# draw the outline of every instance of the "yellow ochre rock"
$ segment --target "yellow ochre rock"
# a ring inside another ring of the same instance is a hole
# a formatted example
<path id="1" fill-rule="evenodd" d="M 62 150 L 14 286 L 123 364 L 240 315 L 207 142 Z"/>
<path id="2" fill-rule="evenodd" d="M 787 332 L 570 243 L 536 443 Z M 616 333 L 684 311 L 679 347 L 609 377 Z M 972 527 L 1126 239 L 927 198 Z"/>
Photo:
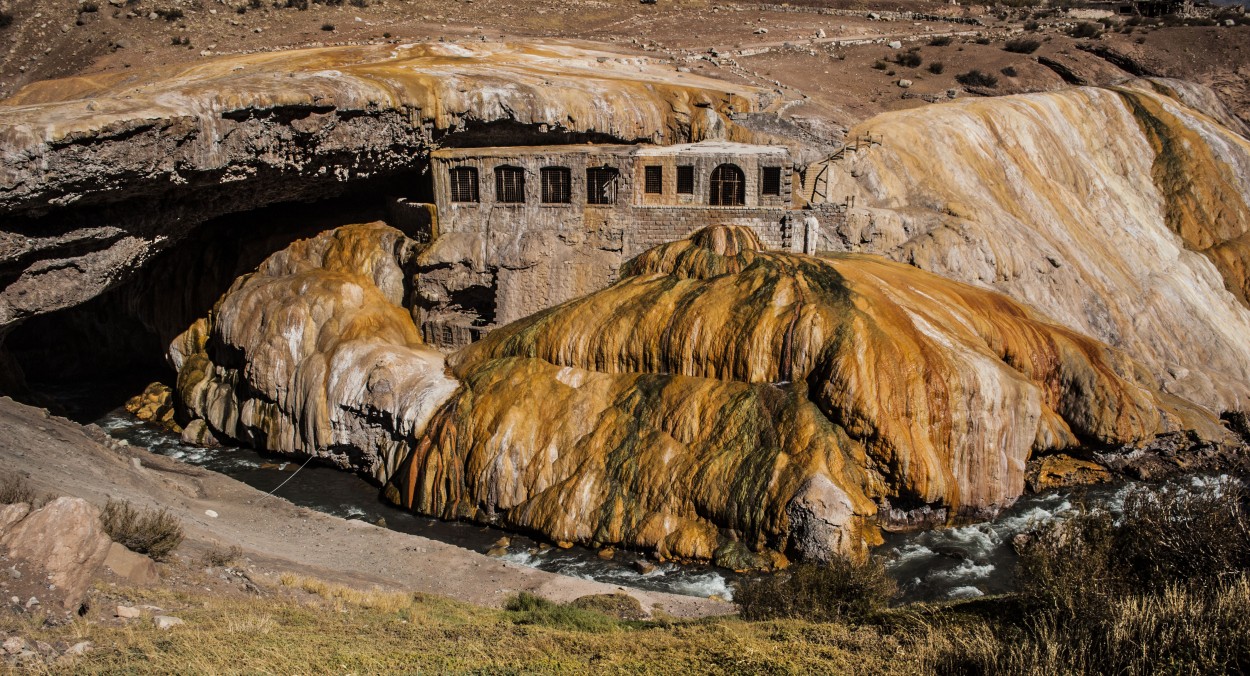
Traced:
<path id="1" fill-rule="evenodd" d="M 436 414 L 386 490 L 387 497 L 424 514 L 491 521 L 542 533 L 555 541 L 622 545 L 652 551 L 661 558 L 712 559 L 735 568 L 784 564 L 778 553 L 818 559 L 861 552 L 879 538 L 877 527 L 908 522 L 907 505 L 929 505 L 946 519 L 991 514 L 1021 495 L 1029 454 L 1087 444 L 1132 444 L 1181 427 L 1219 435 L 1210 413 L 1161 393 L 1124 353 L 1052 323 L 1002 295 L 868 255 L 839 255 L 822 258 L 764 251 L 748 228 L 707 228 L 686 240 L 654 248 L 630 262 L 612 287 L 502 327 L 449 359 L 462 386 Z"/>

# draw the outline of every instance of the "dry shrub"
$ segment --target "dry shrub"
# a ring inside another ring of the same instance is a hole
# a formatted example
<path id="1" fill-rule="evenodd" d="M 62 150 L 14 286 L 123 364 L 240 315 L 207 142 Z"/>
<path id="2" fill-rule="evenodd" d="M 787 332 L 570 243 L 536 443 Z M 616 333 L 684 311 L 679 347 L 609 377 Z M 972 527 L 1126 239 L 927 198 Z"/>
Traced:
<path id="1" fill-rule="evenodd" d="M 1016 620 L 999 619 L 962 632 L 948 632 L 934 668 L 939 673 L 979 674 L 1128 673 L 1246 673 L 1250 668 L 1250 527 L 1247 491 L 1238 483 L 1223 481 L 1193 488 L 1136 489 L 1126 496 L 1121 516 L 1091 510 L 1028 534 L 1019 545 L 1020 608 Z"/>
<path id="2" fill-rule="evenodd" d="M 101 521 L 105 530 L 113 540 L 136 552 L 143 553 L 158 561 L 165 559 L 184 540 L 184 533 L 179 520 L 165 509 L 137 509 L 128 501 L 117 501 L 109 499 L 101 515 Z"/>
<path id="3" fill-rule="evenodd" d="M 876 558 L 860 563 L 840 557 L 827 564 L 800 564 L 780 573 L 743 580 L 734 591 L 734 602 L 742 619 L 755 620 L 792 618 L 818 622 L 861 621 L 871 619 L 886 609 L 897 593 L 897 584 L 886 573 L 883 562 Z"/>
<path id="4" fill-rule="evenodd" d="M 997 86 L 998 82 L 997 76 L 976 69 L 956 76 L 956 80 L 962 85 L 972 87 L 981 87 L 992 88 Z"/>
<path id="5" fill-rule="evenodd" d="M 228 547 L 213 547 L 203 555 L 202 561 L 205 566 L 212 567 L 229 567 L 241 561 L 243 554 L 242 548 L 236 545 Z"/>
<path id="6" fill-rule="evenodd" d="M 12 504 L 25 503 L 31 506 L 31 510 L 36 509 L 48 500 L 39 494 L 28 482 L 24 477 L 18 474 L 7 474 L 0 481 L 0 504 Z"/>
<path id="7" fill-rule="evenodd" d="M 929 46 L 946 46 L 952 44 L 952 38 L 949 36 L 939 36 L 933 38 L 928 42 Z"/>
<path id="8" fill-rule="evenodd" d="M 1015 53 L 1026 54 L 1030 54 L 1039 49 L 1042 43 L 1039 39 L 1022 37 L 1012 39 L 1007 41 L 1004 46 L 1004 50 Z"/>

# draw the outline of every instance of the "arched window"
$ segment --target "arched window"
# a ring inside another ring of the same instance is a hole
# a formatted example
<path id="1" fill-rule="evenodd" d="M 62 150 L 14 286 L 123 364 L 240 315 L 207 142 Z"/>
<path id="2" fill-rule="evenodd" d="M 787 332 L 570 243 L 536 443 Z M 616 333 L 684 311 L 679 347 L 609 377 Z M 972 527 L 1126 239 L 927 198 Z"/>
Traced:
<path id="1" fill-rule="evenodd" d="M 496 201 L 502 203 L 525 203 L 525 188 L 524 171 L 521 167 L 505 166 L 495 168 L 496 178 Z"/>
<path id="2" fill-rule="evenodd" d="M 745 204 L 745 178 L 741 169 L 734 164 L 723 164 L 716 167 L 712 172 L 710 180 L 710 197 L 709 204 L 717 206 L 740 206 Z"/>
<path id="3" fill-rule="evenodd" d="M 449 170 L 451 198 L 453 202 L 479 202 L 478 174 L 476 168 L 468 167 L 457 167 Z"/>

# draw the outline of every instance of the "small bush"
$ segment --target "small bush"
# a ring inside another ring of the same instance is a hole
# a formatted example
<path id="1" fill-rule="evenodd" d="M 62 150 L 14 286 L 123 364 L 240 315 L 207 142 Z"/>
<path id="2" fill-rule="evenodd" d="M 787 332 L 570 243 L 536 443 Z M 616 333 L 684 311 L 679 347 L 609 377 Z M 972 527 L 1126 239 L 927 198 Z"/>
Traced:
<path id="1" fill-rule="evenodd" d="M 931 62 L 928 67 L 928 71 L 933 74 L 937 75 L 943 73 L 944 69 L 944 64 L 941 62 Z"/>
<path id="2" fill-rule="evenodd" d="M 355 7 L 360 8 L 365 8 L 369 6 L 369 0 L 350 0 L 350 4 Z"/>
<path id="3" fill-rule="evenodd" d="M 526 592 L 522 592 L 505 603 L 505 610 L 517 614 L 513 621 L 519 625 L 534 625 L 596 633 L 612 631 L 622 627 L 619 622 L 597 611 L 579 607 L 569 604 L 557 604 L 541 597 Z"/>
<path id="4" fill-rule="evenodd" d="M 243 556 L 243 551 L 238 545 L 234 545 L 228 548 L 220 547 L 213 547 L 202 556 L 202 563 L 208 567 L 229 567 L 241 561 Z"/>
<path id="5" fill-rule="evenodd" d="M 888 63 L 882 60 L 877 60 L 872 67 L 878 70 L 885 70 L 889 67 Z"/>
<path id="6" fill-rule="evenodd" d="M 918 67 L 922 64 L 923 60 L 919 52 L 909 51 L 900 54 L 896 57 L 895 62 L 900 65 L 906 67 L 914 68 Z"/>
<path id="7" fill-rule="evenodd" d="M 0 29 L 6 28 L 12 24 L 14 20 L 14 17 L 12 13 L 5 11 L 0 11 Z"/>
<path id="8" fill-rule="evenodd" d="M 174 21 L 183 18 L 185 15 L 182 9 L 174 7 L 176 8 L 160 8 L 153 10 L 157 15 L 167 21 Z"/>
<path id="9" fill-rule="evenodd" d="M 301 11 L 306 11 L 309 7 L 309 0 L 286 0 L 285 6 L 288 8 L 293 8 Z"/>
<path id="10" fill-rule="evenodd" d="M 1040 23 L 1034 20 L 1029 20 L 1024 25 L 1024 30 L 1031 32 L 1036 32 L 1040 27 Z"/>
<path id="11" fill-rule="evenodd" d="M 992 88 L 997 86 L 998 82 L 997 76 L 975 69 L 973 70 L 956 76 L 956 80 L 961 84 L 965 86 L 976 87 L 983 87 Z"/>
<path id="12" fill-rule="evenodd" d="M 1083 22 L 1071 28 L 1068 32 L 1071 37 L 1082 39 L 1094 39 L 1100 37 L 1103 31 L 1102 25 L 1098 23 L 1088 22 Z"/>
<path id="13" fill-rule="evenodd" d="M 137 509 L 127 501 L 117 501 L 109 499 L 101 515 L 101 521 L 107 534 L 115 541 L 134 551 L 147 554 L 154 560 L 163 560 L 184 540 L 184 534 L 179 520 L 165 509 Z"/>
<path id="14" fill-rule="evenodd" d="M 883 563 L 876 559 L 860 563 L 845 559 L 838 559 L 827 565 L 801 564 L 781 573 L 744 580 L 735 588 L 734 601 L 742 618 L 749 620 L 789 618 L 820 622 L 868 620 L 882 612 L 897 594 L 897 585 L 887 574 Z"/>
<path id="15" fill-rule="evenodd" d="M 79 13 L 95 13 L 99 11 L 99 6 L 95 1 L 83 2 L 79 7 Z"/>
<path id="16" fill-rule="evenodd" d="M 331 23 L 322 23 L 321 30 L 325 31 L 330 32 L 335 30 L 335 26 Z"/>
<path id="17" fill-rule="evenodd" d="M 1029 38 L 1015 38 L 1005 42 L 1004 49 L 1009 52 L 1024 54 L 1030 54 L 1036 51 L 1042 44 L 1040 40 Z"/>
<path id="18" fill-rule="evenodd" d="M 16 474 L 9 474 L 0 479 L 0 504 L 12 504 L 25 503 L 29 505 L 32 510 L 41 506 L 47 499 L 39 495 L 23 476 Z"/>
<path id="19" fill-rule="evenodd" d="M 931 39 L 928 43 L 929 46 L 946 46 L 952 44 L 952 38 L 949 36 L 939 36 Z"/>
<path id="20" fill-rule="evenodd" d="M 1009 66 L 1000 70 L 1001 74 L 1008 77 L 1017 77 L 1018 73 L 1013 66 Z"/>
<path id="21" fill-rule="evenodd" d="M 990 38 L 986 37 L 980 37 L 975 40 L 976 44 L 983 45 L 987 45 L 991 44 Z"/>

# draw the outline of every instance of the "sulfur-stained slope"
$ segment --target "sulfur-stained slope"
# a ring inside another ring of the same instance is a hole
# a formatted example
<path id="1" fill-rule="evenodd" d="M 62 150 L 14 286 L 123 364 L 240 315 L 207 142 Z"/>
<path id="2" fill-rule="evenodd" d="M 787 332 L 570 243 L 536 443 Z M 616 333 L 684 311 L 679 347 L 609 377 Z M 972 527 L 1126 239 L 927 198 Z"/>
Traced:
<path id="1" fill-rule="evenodd" d="M 388 497 L 423 513 L 491 521 L 537 531 L 559 541 L 624 544 L 679 558 L 714 558 L 729 565 L 772 551 L 822 558 L 836 552 L 856 552 L 875 539 L 875 527 L 991 514 L 1021 494 L 1029 455 L 1088 443 L 1125 445 L 1181 428 L 1218 436 L 1209 413 L 1162 395 L 1123 353 L 1041 319 L 1007 297 L 873 257 L 846 255 L 824 259 L 764 251 L 747 229 L 716 227 L 645 253 L 626 266 L 621 280 L 607 289 L 503 327 L 451 359 L 463 387 L 433 418 L 428 432 L 387 488 Z"/>
<path id="2" fill-rule="evenodd" d="M 416 245 L 393 228 L 377 223 L 343 227 L 297 243 L 267 259 L 256 272 L 240 278 L 216 305 L 208 317 L 196 322 L 170 346 L 170 359 L 178 373 L 177 390 L 180 401 L 193 418 L 203 419 L 213 432 L 274 452 L 311 454 L 385 481 L 436 409 L 458 386 L 444 374 L 443 356 L 438 351 L 421 343 L 419 331 L 403 305 L 412 277 L 403 267 Z"/>
<path id="3" fill-rule="evenodd" d="M 1059 322 L 1122 349 L 1144 366 L 1166 390 L 1215 409 L 1245 408 L 1250 400 L 1250 205 L 1250 142 L 1197 108 L 1210 103 L 1200 88 L 1176 82 L 1143 80 L 1108 89 L 1078 88 L 1042 94 L 969 100 L 881 115 L 852 130 L 852 136 L 871 135 L 881 143 L 830 165 L 828 201 L 857 198 L 845 218 L 828 218 L 818 248 L 878 253 L 948 277 L 995 289 L 1037 308 Z"/>

